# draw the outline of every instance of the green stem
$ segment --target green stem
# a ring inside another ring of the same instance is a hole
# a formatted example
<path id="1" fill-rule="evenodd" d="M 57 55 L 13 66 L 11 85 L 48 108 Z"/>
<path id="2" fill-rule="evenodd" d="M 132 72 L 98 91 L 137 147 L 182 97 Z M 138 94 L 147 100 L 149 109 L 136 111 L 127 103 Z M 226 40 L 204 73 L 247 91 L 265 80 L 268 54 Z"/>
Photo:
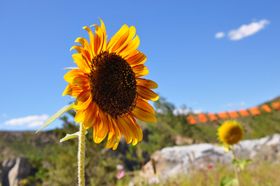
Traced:
<path id="1" fill-rule="evenodd" d="M 79 142 L 78 147 L 78 186 L 85 186 L 85 137 L 86 129 L 82 126 L 84 125 L 80 124 Z"/>
<path id="2" fill-rule="evenodd" d="M 240 180 L 238 168 L 237 168 L 235 164 L 234 167 L 235 176 L 237 180 L 237 186 L 240 186 Z M 232 151 L 233 157 L 236 161 L 237 159 L 237 157 L 235 152 L 233 148 L 232 147 Z"/>

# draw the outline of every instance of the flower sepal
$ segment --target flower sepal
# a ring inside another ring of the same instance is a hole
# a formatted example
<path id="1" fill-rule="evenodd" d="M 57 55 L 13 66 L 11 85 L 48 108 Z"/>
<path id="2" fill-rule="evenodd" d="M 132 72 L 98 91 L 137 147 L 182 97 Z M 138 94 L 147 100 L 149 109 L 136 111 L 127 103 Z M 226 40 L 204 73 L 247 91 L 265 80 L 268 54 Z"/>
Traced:
<path id="1" fill-rule="evenodd" d="M 70 134 L 66 134 L 66 136 L 60 139 L 60 141 L 61 143 L 72 139 L 78 138 L 80 134 L 79 130 L 78 132 L 77 132 Z M 86 133 L 87 135 L 87 130 Z"/>

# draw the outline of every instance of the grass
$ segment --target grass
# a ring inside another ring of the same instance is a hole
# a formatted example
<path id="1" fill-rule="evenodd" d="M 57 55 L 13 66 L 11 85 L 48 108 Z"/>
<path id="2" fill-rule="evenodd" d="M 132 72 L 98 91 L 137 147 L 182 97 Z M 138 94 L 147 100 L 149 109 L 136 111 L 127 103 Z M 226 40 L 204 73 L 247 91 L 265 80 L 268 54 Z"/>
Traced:
<path id="1" fill-rule="evenodd" d="M 204 169 L 194 170 L 190 173 L 186 175 L 180 175 L 169 179 L 164 183 L 149 185 L 150 186 L 220 186 L 220 180 L 225 176 L 235 177 L 234 176 L 233 168 L 229 165 L 218 165 L 210 169 L 206 168 Z M 240 177 L 240 186 L 279 186 L 280 184 L 279 171 L 280 163 L 268 162 L 262 162 L 256 163 L 248 166 L 245 170 L 241 172 Z M 116 186 L 124 186 L 129 184 L 129 177 L 124 181 L 120 181 Z M 148 184 L 137 184 L 134 186 L 148 186 Z"/>

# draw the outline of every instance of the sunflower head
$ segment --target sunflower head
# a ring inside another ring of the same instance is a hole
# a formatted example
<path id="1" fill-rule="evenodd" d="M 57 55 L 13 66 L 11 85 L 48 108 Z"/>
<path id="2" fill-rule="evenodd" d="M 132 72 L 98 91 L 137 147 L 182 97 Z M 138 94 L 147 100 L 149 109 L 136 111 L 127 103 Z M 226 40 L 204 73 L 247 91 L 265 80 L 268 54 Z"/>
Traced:
<path id="1" fill-rule="evenodd" d="M 225 147 L 229 147 L 235 144 L 236 144 L 242 139 L 243 135 L 243 131 L 242 127 L 240 123 L 234 120 L 229 120 L 222 123 L 222 124 L 218 129 L 218 138 L 219 140 Z"/>
<path id="2" fill-rule="evenodd" d="M 69 95 L 75 98 L 74 110 L 76 111 L 75 121 L 81 124 L 87 129 L 93 128 L 93 138 L 94 142 L 99 143 L 107 137 L 107 147 L 116 149 L 121 138 L 123 135 L 127 143 L 137 144 L 142 138 L 142 131 L 137 123 L 136 118 L 148 122 L 156 122 L 155 112 L 152 106 L 147 101 L 156 101 L 159 97 L 152 89 L 157 88 L 157 84 L 154 81 L 142 78 L 149 72 L 145 64 L 146 60 L 146 56 L 137 49 L 140 43 L 140 39 L 136 34 L 136 30 L 134 26 L 123 25 L 117 33 L 107 42 L 107 37 L 105 25 L 101 19 L 101 25 L 93 25 L 94 30 L 87 26 L 83 27 L 89 34 L 89 40 L 81 37 L 77 38 L 76 42 L 80 44 L 71 47 L 78 52 L 72 55 L 73 59 L 77 66 L 76 68 L 71 70 L 65 74 L 64 78 L 69 83 L 64 91 L 63 95 Z"/>

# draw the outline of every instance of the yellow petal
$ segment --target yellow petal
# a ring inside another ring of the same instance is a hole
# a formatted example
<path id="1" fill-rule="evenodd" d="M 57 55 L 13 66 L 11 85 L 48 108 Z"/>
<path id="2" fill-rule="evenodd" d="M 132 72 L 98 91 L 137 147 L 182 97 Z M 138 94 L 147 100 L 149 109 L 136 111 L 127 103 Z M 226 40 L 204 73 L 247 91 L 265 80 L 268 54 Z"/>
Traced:
<path id="1" fill-rule="evenodd" d="M 85 116 L 83 124 L 82 122 L 83 125 L 86 129 L 91 128 L 94 124 L 94 123 L 96 116 L 97 112 L 96 114 L 96 109 L 95 105 L 91 102 L 91 104 L 89 104 L 88 108 L 84 111 L 86 112 Z"/>
<path id="2" fill-rule="evenodd" d="M 95 143 L 99 143 L 103 141 L 107 135 L 109 131 L 109 127 L 107 126 L 109 126 L 107 117 L 104 113 L 100 112 L 99 113 L 99 118 L 95 124 L 94 125 L 94 132 L 93 130 L 94 141 Z"/>
<path id="3" fill-rule="evenodd" d="M 132 112 L 134 116 L 143 121 L 147 122 L 156 123 L 157 121 L 157 120 L 154 114 L 147 112 L 146 111 L 141 109 L 142 108 L 135 107 Z"/>
<path id="4" fill-rule="evenodd" d="M 109 52 L 114 52 L 113 49 L 113 48 L 118 41 L 121 36 L 129 30 L 129 28 L 125 23 L 119 30 L 110 40 L 107 47 L 109 50 Z"/>
<path id="5" fill-rule="evenodd" d="M 149 89 L 153 89 L 158 88 L 158 84 L 155 82 L 151 80 L 139 78 L 137 78 L 136 81 L 137 81 L 137 85 L 138 85 L 149 88 Z"/>
<path id="6" fill-rule="evenodd" d="M 69 95 L 75 97 L 77 97 L 83 90 L 81 87 L 69 84 L 69 85 L 66 86 L 65 90 L 64 90 L 62 95 L 65 96 L 65 95 Z"/>
<path id="7" fill-rule="evenodd" d="M 92 25 L 95 27 L 95 40 L 96 38 L 95 46 L 95 50 L 96 54 L 98 54 L 104 51 L 106 51 L 107 43 L 107 39 L 106 28 L 104 23 L 102 19 L 100 19 L 100 24 L 101 22 L 100 26 L 96 25 Z"/>
<path id="8" fill-rule="evenodd" d="M 148 68 L 144 65 L 136 65 L 138 66 L 133 66 L 132 69 L 135 74 L 136 77 L 144 76 L 148 74 L 149 72 Z"/>
<path id="9" fill-rule="evenodd" d="M 126 50 L 133 39 L 135 37 L 136 33 L 136 28 L 134 26 L 130 26 L 132 27 L 129 27 L 128 36 L 123 38 L 123 43 L 122 41 L 120 45 L 119 43 L 119 47 L 118 45 L 115 51 L 116 53 L 122 56 L 122 54 L 126 52 L 128 50 Z M 115 47 L 117 45 L 116 43 Z"/>
<path id="10" fill-rule="evenodd" d="M 65 81 L 71 83 L 72 83 L 74 78 L 79 77 L 86 77 L 84 73 L 79 69 L 73 69 L 69 71 L 64 75 L 64 77 Z"/>
<path id="11" fill-rule="evenodd" d="M 136 51 L 132 53 L 128 56 L 123 58 L 128 62 L 131 66 L 133 66 L 143 64 L 146 62 L 146 56 L 142 53 L 138 51 Z"/>
<path id="12" fill-rule="evenodd" d="M 89 63 L 86 58 L 85 58 L 81 55 L 82 54 L 76 53 L 72 55 L 72 57 L 74 61 L 77 65 L 79 68 L 80 69 L 85 73 L 88 73 L 86 74 L 90 73 L 90 68 Z"/>
<path id="13" fill-rule="evenodd" d="M 124 136 L 125 140 L 126 140 L 127 144 L 131 143 L 132 141 L 135 137 L 132 131 L 130 127 L 128 127 L 129 123 L 128 125 L 125 120 L 121 118 L 118 118 L 117 122 L 121 132 Z"/>
<path id="14" fill-rule="evenodd" d="M 131 52 L 136 50 L 140 44 L 140 39 L 136 34 L 136 37 L 129 43 L 125 49 L 125 50 L 120 54 L 124 57 L 128 56 Z"/>
<path id="15" fill-rule="evenodd" d="M 76 43 L 80 43 L 82 47 L 86 50 L 90 52 L 91 55 L 91 47 L 87 40 L 85 38 L 79 37 L 75 40 Z"/>
<path id="16" fill-rule="evenodd" d="M 71 94 L 72 90 L 71 85 L 68 84 L 64 90 L 62 94 L 62 96 L 69 95 Z"/>
<path id="17" fill-rule="evenodd" d="M 92 99 L 91 95 L 88 96 L 87 94 L 88 98 L 87 97 L 86 101 L 77 101 L 77 102 L 74 107 L 74 109 L 79 110 L 86 110 L 89 106 L 91 102 L 92 104 Z M 78 98 L 82 96 L 81 95 L 84 93 L 82 92 L 78 97 Z"/>
<path id="18" fill-rule="evenodd" d="M 157 101 L 159 98 L 159 97 L 156 93 L 149 89 L 145 87 L 141 86 L 138 86 L 137 84 L 137 91 L 138 95 L 139 95 L 143 98 L 147 100 Z"/>
<path id="19" fill-rule="evenodd" d="M 139 97 L 136 101 L 136 107 L 141 108 L 143 110 L 152 114 L 155 114 L 155 111 L 153 107 L 146 101 L 140 98 Z"/>
<path id="20" fill-rule="evenodd" d="M 71 52 L 71 50 L 75 50 L 79 53 L 83 55 L 83 57 L 84 57 L 89 61 L 93 60 L 92 59 L 92 55 L 91 57 L 90 51 L 86 50 L 82 47 L 80 46 L 75 46 L 75 45 L 71 47 L 70 50 Z"/>
<path id="21" fill-rule="evenodd" d="M 90 46 L 89 44 L 90 48 L 90 52 L 92 55 L 92 57 L 96 55 L 94 45 L 94 41 L 95 43 L 94 39 L 95 37 L 92 31 L 88 26 L 84 26 L 83 29 L 87 31 L 89 36 L 90 42 Z"/>

